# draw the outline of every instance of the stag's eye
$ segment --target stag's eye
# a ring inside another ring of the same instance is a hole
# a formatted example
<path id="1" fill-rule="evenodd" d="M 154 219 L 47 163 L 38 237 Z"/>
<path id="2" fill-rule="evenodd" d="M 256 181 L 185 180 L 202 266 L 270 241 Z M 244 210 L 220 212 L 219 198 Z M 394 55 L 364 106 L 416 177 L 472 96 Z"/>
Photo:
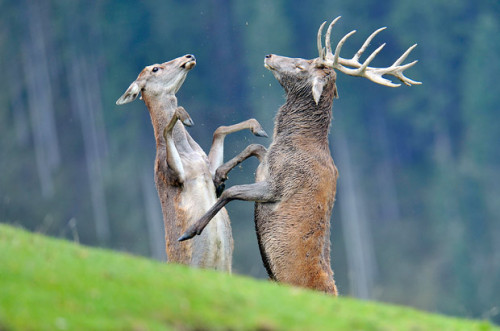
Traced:
<path id="1" fill-rule="evenodd" d="M 158 67 L 154 67 L 152 70 L 152 72 L 156 72 L 160 69 Z"/>

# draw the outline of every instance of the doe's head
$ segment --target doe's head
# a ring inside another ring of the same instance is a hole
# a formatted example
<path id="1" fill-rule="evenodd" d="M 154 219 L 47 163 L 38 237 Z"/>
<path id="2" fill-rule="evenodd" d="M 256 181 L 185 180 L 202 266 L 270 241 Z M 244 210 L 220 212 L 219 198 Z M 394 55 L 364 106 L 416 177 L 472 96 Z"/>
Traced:
<path id="1" fill-rule="evenodd" d="M 117 106 L 134 101 L 141 92 L 143 97 L 158 96 L 164 94 L 170 94 L 175 95 L 182 85 L 188 73 L 196 64 L 196 60 L 194 55 L 188 54 L 161 64 L 156 64 L 145 67 L 138 76 L 136 80 L 132 83 L 126 91 L 116 102 Z"/>

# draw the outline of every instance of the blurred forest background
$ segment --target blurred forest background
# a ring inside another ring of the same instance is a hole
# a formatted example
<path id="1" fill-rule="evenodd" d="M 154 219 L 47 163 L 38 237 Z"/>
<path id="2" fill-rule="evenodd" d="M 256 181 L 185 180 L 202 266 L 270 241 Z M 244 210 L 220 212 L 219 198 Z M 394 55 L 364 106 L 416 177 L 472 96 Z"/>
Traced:
<path id="1" fill-rule="evenodd" d="M 196 124 L 188 130 L 207 152 L 215 127 L 255 117 L 271 135 L 274 115 L 284 100 L 282 89 L 262 62 L 267 53 L 306 58 L 317 57 L 315 34 L 321 22 L 343 15 L 333 32 L 333 44 L 353 28 L 359 30 L 343 48 L 342 57 L 351 57 L 370 33 L 381 26 L 390 27 L 373 40 L 371 50 L 386 41 L 387 46 L 372 63 L 376 66 L 388 66 L 413 43 L 419 44 L 407 61 L 421 61 L 406 74 L 424 85 L 391 89 L 363 79 L 338 75 L 339 99 L 334 101 L 331 137 L 331 152 L 341 175 L 332 221 L 332 262 L 340 294 L 407 305 L 448 314 L 487 319 L 500 323 L 500 120 L 500 60 L 500 3 L 496 0 L 360 1 L 192 1 L 131 1 L 0 0 L 0 66 L 3 77 L 0 92 L 0 222 L 20 225 L 41 233 L 165 260 L 160 206 L 153 183 L 154 138 L 148 112 L 141 100 L 119 108 L 114 103 L 145 66 L 191 53 L 199 60 L 178 94 L 179 104 L 186 108 Z M 254 232 L 252 202 L 233 202 L 228 205 L 235 241 L 234 270 L 238 273 L 265 278 Z M 253 141 L 268 145 L 270 141 L 241 131 L 226 140 L 226 161 Z M 226 186 L 252 182 L 257 163 L 252 159 L 233 171 Z"/>

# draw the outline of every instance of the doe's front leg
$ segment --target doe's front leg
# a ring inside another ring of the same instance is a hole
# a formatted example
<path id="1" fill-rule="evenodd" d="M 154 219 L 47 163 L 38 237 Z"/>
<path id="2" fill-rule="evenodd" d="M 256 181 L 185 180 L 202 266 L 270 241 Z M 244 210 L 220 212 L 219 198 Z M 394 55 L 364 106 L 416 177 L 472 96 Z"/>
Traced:
<path id="1" fill-rule="evenodd" d="M 177 178 L 177 182 L 182 184 L 184 182 L 185 178 L 184 168 L 183 167 L 181 158 L 178 152 L 174 142 L 173 135 L 173 130 L 177 121 L 180 120 L 183 124 L 187 126 L 191 126 L 194 124 L 192 120 L 186 110 L 182 107 L 177 107 L 171 119 L 164 129 L 163 134 L 166 144 L 166 160 L 168 167 L 172 170 L 174 174 Z"/>

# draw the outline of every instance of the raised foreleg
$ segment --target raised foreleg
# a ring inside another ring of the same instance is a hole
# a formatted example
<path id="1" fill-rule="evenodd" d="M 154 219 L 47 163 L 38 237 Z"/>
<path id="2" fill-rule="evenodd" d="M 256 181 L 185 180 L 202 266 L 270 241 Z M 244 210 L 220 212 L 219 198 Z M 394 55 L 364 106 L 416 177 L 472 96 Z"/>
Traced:
<path id="1" fill-rule="evenodd" d="M 224 139 L 226 135 L 232 133 L 246 129 L 250 129 L 253 134 L 260 137 L 268 137 L 267 133 L 263 130 L 260 124 L 257 120 L 253 119 L 249 119 L 240 123 L 229 126 L 222 126 L 216 129 L 216 131 L 214 132 L 212 145 L 208 156 L 209 162 L 209 169 L 212 176 L 214 176 L 217 169 L 219 167 L 223 164 L 224 144 Z"/>
<path id="2" fill-rule="evenodd" d="M 174 142 L 173 135 L 173 129 L 177 121 L 180 120 L 183 124 L 187 126 L 191 126 L 194 124 L 192 120 L 186 110 L 182 107 L 177 107 L 171 119 L 164 129 L 163 134 L 166 144 L 166 161 L 168 166 L 173 172 L 173 173 L 177 178 L 177 182 L 183 183 L 185 178 L 184 170 L 181 159 Z"/>
<path id="3" fill-rule="evenodd" d="M 227 175 L 232 169 L 245 160 L 250 157 L 255 155 L 261 163 L 267 151 L 265 147 L 259 144 L 251 144 L 244 149 L 241 153 L 229 161 L 218 167 L 215 173 L 214 182 L 216 189 L 217 196 L 221 196 L 220 195 L 224 189 L 224 183 L 227 179 Z"/>
<path id="4" fill-rule="evenodd" d="M 203 230 L 214 216 L 229 202 L 233 200 L 238 200 L 262 202 L 271 202 L 277 200 L 270 188 L 268 182 L 258 182 L 258 183 L 243 185 L 236 185 L 223 192 L 221 196 L 218 200 L 205 214 L 205 215 L 192 225 L 186 231 L 178 240 L 182 241 L 193 238 L 196 235 L 201 234 Z"/>

